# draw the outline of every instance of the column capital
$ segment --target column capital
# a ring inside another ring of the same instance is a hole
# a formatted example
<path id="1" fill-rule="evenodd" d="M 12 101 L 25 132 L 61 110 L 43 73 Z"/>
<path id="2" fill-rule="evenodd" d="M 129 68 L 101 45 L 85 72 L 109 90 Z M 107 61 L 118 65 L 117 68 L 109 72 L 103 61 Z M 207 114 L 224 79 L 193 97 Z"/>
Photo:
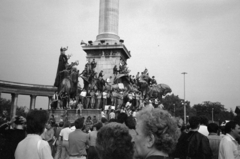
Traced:
<path id="1" fill-rule="evenodd" d="M 11 93 L 12 96 L 18 96 L 20 94 L 16 93 Z"/>
<path id="2" fill-rule="evenodd" d="M 31 98 L 36 98 L 38 96 L 34 95 L 30 95 Z"/>

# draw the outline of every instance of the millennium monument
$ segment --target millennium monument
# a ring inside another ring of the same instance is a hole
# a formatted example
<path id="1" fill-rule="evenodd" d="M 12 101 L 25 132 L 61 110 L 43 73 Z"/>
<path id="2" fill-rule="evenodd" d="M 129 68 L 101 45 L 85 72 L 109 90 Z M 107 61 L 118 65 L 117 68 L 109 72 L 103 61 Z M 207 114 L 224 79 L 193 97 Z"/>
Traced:
<path id="1" fill-rule="evenodd" d="M 127 60 L 132 56 L 124 44 L 124 40 L 121 39 L 118 34 L 119 10 L 119 0 L 100 0 L 99 21 L 98 35 L 94 41 L 81 42 L 82 49 L 86 52 L 86 56 L 87 62 L 82 72 L 79 72 L 75 66 L 78 65 L 78 61 L 70 63 L 69 65 L 68 60 L 70 56 L 65 54 L 68 48 L 66 47 L 60 49 L 61 54 L 59 58 L 59 63 L 56 78 L 54 85 L 58 88 L 58 96 L 63 109 L 67 109 L 68 116 L 74 113 L 82 110 L 82 115 L 86 116 L 86 113 L 93 115 L 100 114 L 101 110 L 104 110 L 108 108 L 113 109 L 117 109 L 119 110 L 126 107 L 126 103 L 128 102 L 132 103 L 128 109 L 135 110 L 140 109 L 143 105 L 143 101 L 153 101 L 156 107 L 159 105 L 163 95 L 171 92 L 171 88 L 167 85 L 163 84 L 158 84 L 154 77 L 150 77 L 147 69 L 140 73 L 138 73 L 135 78 L 134 75 L 130 75 L 127 65 Z M 82 77 L 84 85 L 81 89 L 78 83 L 78 77 Z M 54 110 L 59 107 L 55 101 L 55 107 L 53 103 Z M 70 102 L 71 100 L 75 100 L 74 104 Z"/>

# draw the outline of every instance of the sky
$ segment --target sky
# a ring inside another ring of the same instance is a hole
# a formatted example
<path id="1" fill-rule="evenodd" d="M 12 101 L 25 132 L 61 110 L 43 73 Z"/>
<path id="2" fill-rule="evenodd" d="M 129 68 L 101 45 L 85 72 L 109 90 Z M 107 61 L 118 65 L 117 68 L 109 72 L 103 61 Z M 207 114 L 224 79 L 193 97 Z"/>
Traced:
<path id="1" fill-rule="evenodd" d="M 184 98 L 184 78 L 182 72 L 187 72 L 185 79 L 185 99 L 189 101 L 191 106 L 206 101 L 219 102 L 225 106 L 229 111 L 231 107 L 234 111 L 236 106 L 240 104 L 240 0 L 234 0 L 153 0 L 120 0 L 119 11 L 119 37 L 124 40 L 125 45 L 130 52 L 132 56 L 127 62 L 132 75 L 136 75 L 137 72 L 141 72 L 146 68 L 148 68 L 150 76 L 155 76 L 158 83 L 163 83 L 169 85 L 172 89 L 172 93 L 179 96 L 180 98 Z M 98 34 L 99 6 L 99 0 L 17 0 L 0 0 L 0 80 L 34 84 L 53 85 L 55 79 L 59 56 L 60 52 L 60 48 L 68 46 L 67 54 L 72 54 L 70 61 L 74 61 L 79 60 L 78 70 L 82 71 L 86 62 L 86 54 L 80 45 L 81 40 L 86 42 L 90 40 L 95 41 Z M 37 97 L 36 108 L 47 108 L 47 97 Z M 20 95 L 18 101 L 18 105 L 25 106 L 29 106 L 30 100 L 29 96 Z M 10 94 L 3 94 L 2 97 L 10 99 Z"/>

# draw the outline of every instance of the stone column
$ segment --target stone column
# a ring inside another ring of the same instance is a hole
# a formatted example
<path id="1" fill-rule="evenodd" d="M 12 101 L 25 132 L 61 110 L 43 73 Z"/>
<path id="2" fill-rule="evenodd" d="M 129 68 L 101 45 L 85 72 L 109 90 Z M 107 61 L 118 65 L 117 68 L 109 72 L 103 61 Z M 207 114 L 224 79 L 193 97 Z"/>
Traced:
<path id="1" fill-rule="evenodd" d="M 119 0 L 100 0 L 100 4 L 99 19 L 99 33 L 97 37 L 97 41 L 103 40 L 114 41 L 119 41 L 118 30 L 119 12 Z"/>
<path id="2" fill-rule="evenodd" d="M 36 99 L 36 95 L 30 95 L 30 110 L 35 109 Z"/>
<path id="3" fill-rule="evenodd" d="M 49 99 L 48 102 L 48 111 L 50 109 L 52 101 L 52 96 L 49 96 L 48 99 Z"/>
<path id="4" fill-rule="evenodd" d="M 16 115 L 16 111 L 18 98 L 18 94 L 12 93 L 11 96 L 11 117 L 15 116 Z"/>

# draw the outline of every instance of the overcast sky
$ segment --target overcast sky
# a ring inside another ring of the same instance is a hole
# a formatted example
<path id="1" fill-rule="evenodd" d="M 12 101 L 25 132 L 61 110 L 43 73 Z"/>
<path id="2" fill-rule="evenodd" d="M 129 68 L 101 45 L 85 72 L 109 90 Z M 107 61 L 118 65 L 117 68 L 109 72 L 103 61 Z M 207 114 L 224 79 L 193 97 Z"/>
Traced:
<path id="1" fill-rule="evenodd" d="M 128 61 L 129 68 L 134 75 L 138 72 L 148 68 L 150 75 L 154 75 L 159 83 L 164 83 L 169 85 L 172 89 L 173 93 L 183 99 L 183 77 L 182 72 L 187 72 L 186 79 L 186 100 L 189 100 L 192 105 L 205 101 L 220 102 L 227 108 L 235 109 L 235 106 L 240 105 L 240 0 L 180 0 L 120 0 L 119 27 L 119 37 L 124 40 L 125 46 L 131 51 L 132 57 Z M 58 62 L 60 47 L 65 46 L 70 47 L 66 54 L 73 54 L 71 61 L 79 60 L 78 70 L 82 71 L 86 62 L 86 54 L 82 49 L 80 45 L 81 39 L 86 42 L 90 40 L 95 41 L 98 33 L 99 0 L 17 0 L 1 0 L 0 3 L 0 80 L 28 83 L 34 84 L 53 85 L 55 78 Z M 24 106 L 29 106 L 30 101 L 30 97 L 26 96 L 19 96 L 18 104 Z M 37 97 L 37 107 L 47 108 L 47 98 L 41 97 Z M 10 98 L 10 95 L 3 94 L 3 97 Z"/>

